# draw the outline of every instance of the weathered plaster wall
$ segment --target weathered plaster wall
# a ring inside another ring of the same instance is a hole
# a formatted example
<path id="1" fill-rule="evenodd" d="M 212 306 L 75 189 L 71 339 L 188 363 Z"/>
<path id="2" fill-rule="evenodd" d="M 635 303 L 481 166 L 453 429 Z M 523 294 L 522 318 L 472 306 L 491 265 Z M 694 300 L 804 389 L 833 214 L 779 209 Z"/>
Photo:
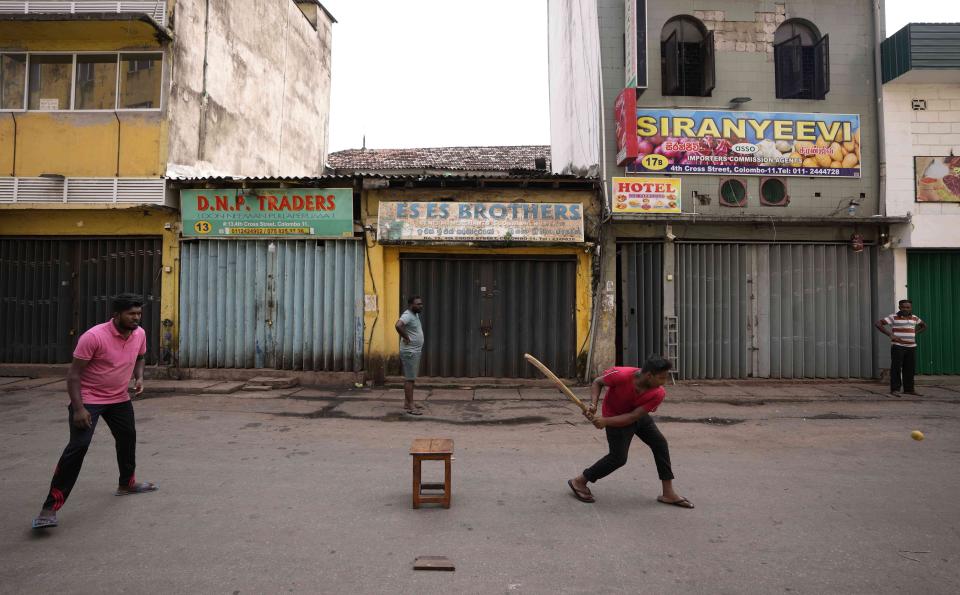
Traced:
<path id="1" fill-rule="evenodd" d="M 193 167 L 202 172 L 252 176 L 313 175 L 322 173 L 327 151 L 329 117 L 331 39 L 332 23 L 321 10 L 316 30 L 293 1 L 287 0 L 176 0 L 173 23 L 175 39 L 171 53 L 173 66 L 170 94 L 170 164 Z"/>

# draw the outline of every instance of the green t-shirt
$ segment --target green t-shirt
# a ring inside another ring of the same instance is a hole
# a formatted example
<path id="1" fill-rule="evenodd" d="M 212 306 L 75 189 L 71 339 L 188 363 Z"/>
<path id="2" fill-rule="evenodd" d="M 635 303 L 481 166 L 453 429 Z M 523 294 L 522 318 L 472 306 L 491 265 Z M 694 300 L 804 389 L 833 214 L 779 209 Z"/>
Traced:
<path id="1" fill-rule="evenodd" d="M 405 310 L 399 320 L 404 323 L 406 332 L 410 339 L 409 343 L 404 342 L 402 336 L 400 339 L 400 350 L 408 352 L 421 352 L 424 342 L 424 336 L 419 314 L 415 314 L 409 310 Z"/>

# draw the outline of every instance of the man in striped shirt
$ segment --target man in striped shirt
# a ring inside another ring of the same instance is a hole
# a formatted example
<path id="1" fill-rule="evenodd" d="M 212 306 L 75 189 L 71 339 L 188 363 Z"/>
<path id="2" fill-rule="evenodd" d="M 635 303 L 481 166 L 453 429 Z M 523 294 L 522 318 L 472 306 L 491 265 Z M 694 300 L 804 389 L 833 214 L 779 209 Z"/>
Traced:
<path id="1" fill-rule="evenodd" d="M 918 396 L 914 388 L 914 380 L 916 356 L 916 335 L 926 330 L 927 326 L 921 319 L 912 313 L 912 302 L 908 300 L 900 300 L 898 312 L 876 322 L 875 326 L 881 332 L 889 336 L 891 340 L 891 368 L 890 372 L 891 392 L 893 396 L 899 397 L 901 386 L 906 394 Z"/>

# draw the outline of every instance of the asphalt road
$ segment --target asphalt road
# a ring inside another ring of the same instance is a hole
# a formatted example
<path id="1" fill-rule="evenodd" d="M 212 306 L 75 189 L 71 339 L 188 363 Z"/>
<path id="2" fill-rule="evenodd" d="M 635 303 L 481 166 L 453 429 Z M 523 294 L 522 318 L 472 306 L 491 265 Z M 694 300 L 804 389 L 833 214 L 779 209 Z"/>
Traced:
<path id="1" fill-rule="evenodd" d="M 691 511 L 656 503 L 659 485 L 650 452 L 635 440 L 628 465 L 592 487 L 598 502 L 588 505 L 574 500 L 565 482 L 606 452 L 605 438 L 563 401 L 429 401 L 425 420 L 401 419 L 396 402 L 306 393 L 297 395 L 167 396 L 138 401 L 138 479 L 158 482 L 161 491 L 136 497 L 114 497 L 116 468 L 110 431 L 100 426 L 77 485 L 60 516 L 60 527 L 38 533 L 29 530 L 67 436 L 65 395 L 36 389 L 0 395 L 0 592 L 63 593 L 738 593 L 954 593 L 960 591 L 960 457 L 960 400 L 832 402 L 824 399 L 785 403 L 665 402 L 658 413 L 661 429 L 670 442 L 678 492 L 697 504 Z M 416 437 L 454 438 L 453 508 L 411 510 L 409 444 Z M 413 571 L 413 559 L 422 555 L 445 555 L 456 564 L 456 572 Z M 915 428 L 927 434 L 921 443 L 909 438 Z"/>

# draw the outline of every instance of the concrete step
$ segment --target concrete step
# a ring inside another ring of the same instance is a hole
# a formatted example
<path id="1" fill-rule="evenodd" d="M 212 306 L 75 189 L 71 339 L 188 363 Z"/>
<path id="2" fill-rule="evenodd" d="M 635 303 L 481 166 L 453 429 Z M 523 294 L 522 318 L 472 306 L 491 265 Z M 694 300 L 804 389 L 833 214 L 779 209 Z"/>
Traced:
<path id="1" fill-rule="evenodd" d="M 201 394 L 212 394 L 217 395 L 232 394 L 242 389 L 246 382 L 221 382 L 203 389 Z"/>
<path id="2" fill-rule="evenodd" d="M 299 379 L 295 377 L 284 377 L 258 376 L 248 380 L 244 386 L 244 390 L 259 390 L 259 387 L 266 387 L 263 389 L 268 390 L 294 387 L 299 385 Z"/>

